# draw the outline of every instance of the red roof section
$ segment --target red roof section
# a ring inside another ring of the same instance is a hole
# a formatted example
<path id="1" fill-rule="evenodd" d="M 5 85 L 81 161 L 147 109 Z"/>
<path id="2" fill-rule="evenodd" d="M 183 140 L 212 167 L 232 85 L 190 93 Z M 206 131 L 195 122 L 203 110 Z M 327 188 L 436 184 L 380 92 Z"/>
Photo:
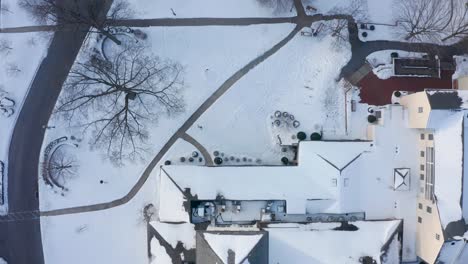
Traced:
<path id="1" fill-rule="evenodd" d="M 452 89 L 452 76 L 455 71 L 441 71 L 441 78 L 417 77 L 394 77 L 384 80 L 380 79 L 372 72 L 365 76 L 357 85 L 361 88 L 360 93 L 361 103 L 366 103 L 370 105 L 382 105 L 391 104 L 392 93 L 397 90 L 404 91 L 419 92 L 427 88 L 446 89 Z"/>

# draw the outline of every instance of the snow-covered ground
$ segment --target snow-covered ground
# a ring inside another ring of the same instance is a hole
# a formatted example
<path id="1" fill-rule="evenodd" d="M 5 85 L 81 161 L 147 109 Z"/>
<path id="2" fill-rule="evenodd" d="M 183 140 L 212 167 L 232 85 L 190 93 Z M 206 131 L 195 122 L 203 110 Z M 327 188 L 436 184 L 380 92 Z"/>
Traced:
<path id="1" fill-rule="evenodd" d="M 4 162 L 6 166 L 5 171 L 7 170 L 8 160 L 8 150 L 11 137 L 17 117 L 36 71 L 45 55 L 46 56 L 50 38 L 48 34 L 28 33 L 22 33 L 20 34 L 4 34 L 0 35 L 0 42 L 4 42 L 8 48 L 4 50 L 0 51 L 0 55 L 2 59 L 0 59 L 0 94 L 3 93 L 9 98 L 15 101 L 14 114 L 8 117 L 0 115 L 0 125 L 1 129 L 0 146 L 0 160 Z M 0 205 L 0 213 L 5 210 Z M 5 173 L 5 181 L 8 179 Z M 3 185 L 7 186 L 6 181 Z"/>
<path id="2" fill-rule="evenodd" d="M 345 65 L 349 59 L 351 55 L 347 44 L 340 49 L 335 48 L 332 38 L 328 37 L 321 39 L 305 37 L 298 34 L 286 45 L 266 61 L 259 65 L 240 80 L 218 101 L 201 117 L 197 125 L 201 125 L 203 129 L 193 126 L 188 132 L 211 152 L 217 150 L 240 155 L 246 155 L 261 159 L 264 164 L 279 164 L 282 153 L 276 135 L 271 133 L 273 119 L 270 117 L 278 110 L 293 114 L 301 123 L 300 127 L 292 132 L 304 131 L 309 135 L 314 132 L 323 130 L 325 138 L 334 138 L 338 135 L 344 135 L 344 90 L 337 83 L 341 67 Z"/>
<path id="3" fill-rule="evenodd" d="M 186 89 L 183 91 L 186 105 L 185 112 L 179 116 L 171 117 L 162 116 L 157 123 L 150 127 L 151 137 L 149 143 L 152 147 L 152 152 L 148 154 L 146 162 L 127 162 L 125 166 L 116 167 L 103 157 L 102 153 L 98 151 L 90 151 L 88 144 L 89 138 L 84 138 L 76 152 L 79 162 L 77 177 L 69 182 L 68 190 L 62 197 L 62 192 L 52 190 L 40 180 L 40 204 L 41 210 L 47 210 L 65 207 L 98 203 L 122 197 L 139 178 L 146 165 L 172 135 L 203 101 L 236 71 L 274 45 L 287 35 L 292 29 L 294 25 L 286 24 L 278 25 L 264 25 L 241 27 L 205 27 L 201 28 L 189 27 L 143 29 L 149 35 L 148 41 L 154 53 L 181 63 L 184 67 Z M 82 139 L 81 134 L 77 131 L 70 131 L 65 124 L 57 123 L 53 118 L 48 125 L 56 127 L 48 130 L 46 136 L 43 147 L 54 139 L 64 136 L 75 136 Z M 99 184 L 102 179 L 105 183 Z"/>
<path id="4" fill-rule="evenodd" d="M 20 1 L 16 0 L 3 0 L 0 2 L 3 11 L 0 15 L 0 28 L 14 27 L 29 26 L 37 24 L 32 18 L 24 9 L 19 6 Z"/>
<path id="5" fill-rule="evenodd" d="M 206 0 L 202 1 L 192 0 L 173 0 L 169 1 L 161 0 L 139 0 L 132 3 L 131 8 L 136 12 L 135 16 L 139 18 L 182 18 L 205 17 L 227 17 L 231 18 L 252 17 L 295 16 L 296 12 L 292 3 L 278 10 L 276 6 L 268 5 L 261 5 L 260 1 L 254 0 Z"/>
<path id="6" fill-rule="evenodd" d="M 153 173 L 138 194 L 128 204 L 111 209 L 101 211 L 62 216 L 46 217 L 41 217 L 41 226 L 45 263 L 55 264 L 110 263 L 148 263 L 147 244 L 147 232 L 146 223 L 143 217 L 143 207 L 150 203 L 155 203 L 155 195 L 156 175 Z M 84 192 L 83 196 L 89 195 L 91 192 Z"/>

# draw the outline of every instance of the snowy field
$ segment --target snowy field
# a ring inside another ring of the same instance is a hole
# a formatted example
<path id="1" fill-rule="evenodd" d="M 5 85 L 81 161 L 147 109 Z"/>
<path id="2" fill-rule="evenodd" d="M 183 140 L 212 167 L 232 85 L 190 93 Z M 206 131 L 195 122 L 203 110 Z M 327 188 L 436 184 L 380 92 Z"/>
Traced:
<path id="1" fill-rule="evenodd" d="M 325 138 L 334 138 L 339 135 L 344 137 L 344 90 L 337 83 L 341 67 L 345 65 L 350 57 L 349 47 L 345 45 L 340 49 L 336 49 L 333 44 L 333 39 L 327 37 L 319 39 L 298 35 L 266 61 L 259 65 L 240 80 L 200 118 L 199 124 L 203 129 L 194 126 L 188 132 L 211 152 L 217 150 L 232 154 L 252 156 L 261 159 L 264 164 L 279 164 L 281 156 L 280 148 L 275 134 L 271 133 L 272 121 L 271 116 L 276 111 L 286 111 L 296 117 L 301 123 L 300 128 L 290 133 L 294 134 L 300 131 L 304 131 L 308 134 L 323 130 Z"/>
<path id="2" fill-rule="evenodd" d="M 1 0 L 1 6 L 4 11 L 0 13 L 0 28 L 15 27 L 28 26 L 35 25 L 36 23 L 27 12 L 18 5 L 19 0 Z"/>
<path id="3" fill-rule="evenodd" d="M 139 18 L 182 18 L 205 17 L 252 17 L 295 16 L 296 12 L 292 3 L 283 9 L 279 10 L 275 6 L 265 5 L 261 5 L 259 1 L 251 0 L 226 0 L 222 1 L 216 0 L 205 0 L 201 1 L 195 0 L 173 0 L 169 1 L 161 0 L 140 0 L 132 2 L 132 9 L 136 12 L 135 16 Z"/>
<path id="4" fill-rule="evenodd" d="M 151 135 L 149 143 L 152 147 L 152 152 L 148 154 L 145 162 L 128 163 L 123 167 L 116 167 L 103 157 L 100 151 L 89 151 L 88 138 L 83 138 L 79 148 L 76 153 L 79 161 L 78 176 L 69 183 L 69 191 L 62 196 L 60 191 L 51 190 L 40 180 L 40 204 L 41 210 L 45 210 L 110 201 L 126 194 L 140 176 L 143 169 L 170 137 L 206 98 L 237 70 L 274 45 L 292 31 L 293 25 L 287 24 L 265 25 L 242 27 L 209 27 L 197 28 L 189 27 L 145 29 L 149 36 L 148 42 L 155 53 L 179 62 L 184 66 L 186 89 L 183 91 L 186 105 L 185 112 L 179 116 L 169 117 L 161 116 L 159 122 L 150 127 Z M 44 145 L 57 138 L 64 136 L 71 136 L 82 137 L 78 131 L 70 131 L 65 124 L 61 124 L 51 120 L 48 125 L 56 127 L 47 131 Z M 100 184 L 100 180 L 104 180 L 105 184 Z M 90 195 L 84 196 L 84 191 Z"/>
<path id="5" fill-rule="evenodd" d="M 0 114 L 0 126 L 2 132 L 0 138 L 0 158 L 7 166 L 9 143 L 17 117 L 36 71 L 44 57 L 46 56 L 50 38 L 48 34 L 28 33 L 21 34 L 6 34 L 0 35 L 0 42 L 5 42 L 8 46 L 7 50 L 0 51 L 1 60 L 0 58 L 0 98 L 3 94 L 7 97 L 15 101 L 14 114 L 8 117 Z M 6 165 L 5 171 L 8 169 Z M 0 214 L 2 210 L 0 206 Z M 6 173 L 5 180 L 7 180 Z"/>
<path id="6" fill-rule="evenodd" d="M 155 195 L 154 190 L 156 175 L 153 173 L 140 191 L 129 203 L 115 208 L 102 211 L 62 216 L 46 217 L 41 217 L 41 229 L 43 240 L 45 263 L 54 264 L 111 263 L 148 263 L 146 223 L 143 217 L 143 207 L 150 203 L 155 203 Z"/>

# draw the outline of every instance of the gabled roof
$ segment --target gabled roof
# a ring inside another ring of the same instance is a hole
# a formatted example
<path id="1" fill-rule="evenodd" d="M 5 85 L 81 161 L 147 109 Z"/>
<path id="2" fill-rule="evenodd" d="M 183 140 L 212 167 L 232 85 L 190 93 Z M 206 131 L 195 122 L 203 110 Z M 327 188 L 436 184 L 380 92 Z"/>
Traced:
<path id="1" fill-rule="evenodd" d="M 190 194 L 198 200 L 215 200 L 218 195 L 222 195 L 225 199 L 232 200 L 285 200 L 287 204 L 286 209 L 288 214 L 305 214 L 307 200 L 324 200 L 337 201 L 339 191 L 339 187 L 333 185 L 332 180 L 339 179 L 342 173 L 354 174 L 348 170 L 356 169 L 351 164 L 355 163 L 363 153 L 370 150 L 370 142 L 316 142 L 312 141 L 301 143 L 299 150 L 299 166 L 249 166 L 239 167 L 231 166 L 227 167 L 179 166 L 163 166 L 161 171 L 160 186 L 161 203 L 160 217 L 164 221 L 187 221 L 184 216 L 182 220 L 177 218 L 183 216 L 183 212 L 174 216 L 174 210 L 180 210 L 185 199 L 180 198 L 183 190 L 190 189 Z"/>
<path id="2" fill-rule="evenodd" d="M 261 231 L 201 231 L 197 233 L 197 262 L 204 263 L 234 264 L 253 263 L 264 264 L 268 263 L 268 236 L 267 232 Z"/>

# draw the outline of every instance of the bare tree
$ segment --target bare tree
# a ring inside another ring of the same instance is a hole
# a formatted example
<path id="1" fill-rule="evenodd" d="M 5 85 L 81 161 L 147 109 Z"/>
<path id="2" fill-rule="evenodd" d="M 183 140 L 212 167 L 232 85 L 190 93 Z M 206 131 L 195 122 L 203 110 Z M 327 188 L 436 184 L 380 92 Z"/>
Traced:
<path id="1" fill-rule="evenodd" d="M 450 23 L 448 27 L 449 31 L 443 36 L 442 41 L 446 41 L 452 39 L 459 39 L 464 38 L 468 36 L 468 1 L 464 0 L 452 0 L 451 11 L 452 16 L 450 18 Z"/>
<path id="2" fill-rule="evenodd" d="M 453 39 L 468 37 L 468 2 L 465 0 L 450 0 L 446 1 L 434 0 L 414 0 L 410 1 L 404 0 L 400 0 L 396 6 L 398 14 L 397 21 L 398 25 L 404 36 L 405 40 L 441 42 Z"/>
<path id="3" fill-rule="evenodd" d="M 0 40 L 0 54 L 5 55 L 5 56 L 10 54 L 12 50 L 13 50 L 11 41 L 7 39 L 3 38 L 1 39 Z"/>
<path id="4" fill-rule="evenodd" d="M 12 62 L 11 62 L 7 64 L 5 70 L 8 76 L 13 77 L 17 77 L 21 72 L 21 70 L 16 63 Z"/>
<path id="5" fill-rule="evenodd" d="M 18 3 L 31 14 L 39 23 L 50 23 L 65 26 L 74 26 L 89 27 L 91 28 L 89 32 L 96 32 L 101 33 L 120 45 L 120 41 L 115 36 L 110 33 L 112 30 L 112 26 L 108 22 L 109 20 L 129 18 L 133 13 L 128 3 L 124 0 L 116 0 L 107 14 L 107 16 L 101 14 L 102 6 L 107 1 L 92 1 L 74 0 L 68 1 L 46 0 L 22 0 Z M 68 2 L 65 4 L 62 2 Z"/>
<path id="6" fill-rule="evenodd" d="M 2 3 L 4 4 L 0 4 L 0 15 L 3 14 L 7 13 L 11 13 L 10 8 L 9 10 L 9 5 L 6 3 Z"/>
<path id="7" fill-rule="evenodd" d="M 293 0 L 256 0 L 258 1 L 260 5 L 270 8 L 274 9 L 274 13 L 282 13 L 289 10 L 292 11 L 293 7 L 294 9 L 294 4 Z"/>
<path id="8" fill-rule="evenodd" d="M 334 19 L 323 23 L 325 32 L 336 39 L 335 45 L 339 46 L 348 41 L 348 23 L 355 23 L 355 21 L 364 22 L 368 20 L 367 9 L 367 4 L 365 0 L 352 0 L 347 6 L 343 7 L 336 7 L 330 10 L 328 14 L 333 18 L 333 16 L 338 16 L 342 17 L 347 16 L 349 17 L 347 19 L 341 18 Z"/>
<path id="9" fill-rule="evenodd" d="M 54 182 L 62 187 L 66 187 L 66 182 L 76 176 L 78 167 L 78 163 L 77 162 L 76 157 L 67 151 L 67 145 L 61 145 L 52 154 L 48 164 L 46 168 L 47 172 Z"/>
<path id="10" fill-rule="evenodd" d="M 143 46 L 134 46 L 123 49 L 108 61 L 94 57 L 88 61 L 75 63 L 64 86 L 63 94 L 59 100 L 56 110 L 62 117 L 85 130 L 91 129 L 93 136 L 91 146 L 105 148 L 111 160 L 116 164 L 121 164 L 124 158 L 134 159 L 140 157 L 146 150 L 145 143 L 148 138 L 147 123 L 155 121 L 160 112 L 172 114 L 183 110 L 183 103 L 179 91 L 183 86 L 182 73 L 182 67 L 178 64 L 167 60 L 163 60 L 151 54 L 147 54 Z"/>

